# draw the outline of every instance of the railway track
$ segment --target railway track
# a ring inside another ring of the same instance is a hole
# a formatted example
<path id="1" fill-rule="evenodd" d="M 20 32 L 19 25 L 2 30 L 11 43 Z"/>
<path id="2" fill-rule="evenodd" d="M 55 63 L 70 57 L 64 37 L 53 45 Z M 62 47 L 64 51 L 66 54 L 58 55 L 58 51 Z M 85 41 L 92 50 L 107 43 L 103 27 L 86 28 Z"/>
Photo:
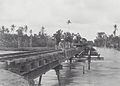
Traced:
<path id="1" fill-rule="evenodd" d="M 53 49 L 49 49 L 51 50 L 38 51 L 28 51 L 16 53 L 2 54 L 0 54 L 0 61 L 10 60 L 15 59 L 24 58 L 28 57 L 28 59 L 30 55 L 31 56 L 43 54 L 55 52 L 59 51 L 63 51 L 60 49 L 57 50 Z"/>

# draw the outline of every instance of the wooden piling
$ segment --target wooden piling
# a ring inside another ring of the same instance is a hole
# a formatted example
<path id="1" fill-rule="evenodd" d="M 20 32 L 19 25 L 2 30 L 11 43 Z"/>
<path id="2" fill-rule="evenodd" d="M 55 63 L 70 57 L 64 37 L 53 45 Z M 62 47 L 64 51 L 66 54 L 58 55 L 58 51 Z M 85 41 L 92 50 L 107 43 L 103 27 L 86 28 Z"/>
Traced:
<path id="1" fill-rule="evenodd" d="M 60 75 L 60 70 L 59 69 L 54 71 L 56 71 L 56 73 L 59 85 L 60 86 L 61 86 Z"/>
<path id="2" fill-rule="evenodd" d="M 72 64 L 72 57 L 68 60 L 70 60 L 70 64 Z"/>
<path id="3" fill-rule="evenodd" d="M 91 50 L 89 50 L 88 55 L 88 70 L 90 70 L 91 66 Z"/>
<path id="4" fill-rule="evenodd" d="M 85 66 L 83 64 L 83 74 L 85 74 Z"/>
<path id="5" fill-rule="evenodd" d="M 39 81 L 38 86 L 41 86 L 42 74 L 39 78 Z"/>

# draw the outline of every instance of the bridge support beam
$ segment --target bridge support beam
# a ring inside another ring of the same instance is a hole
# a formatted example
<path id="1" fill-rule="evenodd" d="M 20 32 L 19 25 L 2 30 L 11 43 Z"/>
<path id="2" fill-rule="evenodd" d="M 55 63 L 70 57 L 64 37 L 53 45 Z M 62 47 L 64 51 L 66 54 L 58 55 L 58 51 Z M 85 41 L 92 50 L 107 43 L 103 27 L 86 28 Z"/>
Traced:
<path id="1" fill-rule="evenodd" d="M 70 64 L 72 64 L 72 57 L 68 60 L 70 60 Z"/>
<path id="2" fill-rule="evenodd" d="M 55 70 L 56 72 L 57 77 L 59 85 L 60 86 L 61 86 L 60 75 L 60 70 Z"/>
<path id="3" fill-rule="evenodd" d="M 70 64 L 70 69 L 72 69 L 72 66 L 71 68 L 72 65 L 71 66 L 73 59 L 72 56 L 69 60 Z"/>
<path id="4" fill-rule="evenodd" d="M 89 51 L 90 53 L 88 56 L 88 70 L 92 69 L 91 68 L 91 51 Z"/>
<path id="5" fill-rule="evenodd" d="M 39 78 L 39 81 L 38 86 L 41 86 L 42 74 Z"/>
<path id="6" fill-rule="evenodd" d="M 61 68 L 62 70 L 62 65 L 58 65 L 58 66 L 54 68 L 54 69 L 56 73 L 59 85 L 60 86 L 61 86 L 60 73 Z"/>
<path id="7" fill-rule="evenodd" d="M 83 64 L 83 74 L 85 74 L 85 66 Z"/>
<path id="8" fill-rule="evenodd" d="M 78 62 L 81 62 L 82 67 L 82 71 L 84 75 L 85 73 L 85 65 L 86 59 L 80 59 L 79 57 Z"/>

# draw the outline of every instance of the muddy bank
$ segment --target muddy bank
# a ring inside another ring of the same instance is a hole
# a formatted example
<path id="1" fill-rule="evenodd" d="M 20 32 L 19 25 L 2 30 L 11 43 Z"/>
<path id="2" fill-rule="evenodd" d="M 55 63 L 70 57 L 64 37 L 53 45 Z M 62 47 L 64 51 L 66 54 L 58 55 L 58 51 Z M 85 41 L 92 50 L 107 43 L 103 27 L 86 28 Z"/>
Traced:
<path id="1" fill-rule="evenodd" d="M 23 77 L 9 71 L 2 69 L 0 69 L 0 86 L 30 86 L 27 80 L 23 79 Z"/>

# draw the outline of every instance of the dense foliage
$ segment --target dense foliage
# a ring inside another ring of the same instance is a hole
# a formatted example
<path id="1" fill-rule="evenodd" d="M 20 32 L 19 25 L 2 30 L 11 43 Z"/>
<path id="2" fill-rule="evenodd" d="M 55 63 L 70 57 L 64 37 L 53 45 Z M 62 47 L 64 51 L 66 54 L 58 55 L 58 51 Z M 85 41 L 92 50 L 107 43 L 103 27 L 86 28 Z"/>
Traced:
<path id="1" fill-rule="evenodd" d="M 39 34 L 33 34 L 32 30 L 30 28 L 30 31 L 27 25 L 26 25 L 22 27 L 20 27 L 22 26 L 18 27 L 14 25 L 10 25 L 12 26 L 9 28 L 4 27 L 6 26 L 2 26 L 0 29 L 0 47 L 17 47 L 15 48 L 19 47 L 17 48 L 22 47 L 53 47 L 61 45 L 59 44 L 64 44 L 64 48 L 65 46 L 70 47 L 74 44 L 72 43 L 84 43 L 88 41 L 86 39 L 81 37 L 79 33 L 75 34 L 75 33 L 66 32 L 62 32 L 64 31 L 62 30 L 55 31 L 57 32 L 52 35 L 54 36 L 50 36 L 45 33 L 45 28 L 42 26 L 40 30 L 41 31 L 37 33 Z"/>
<path id="2" fill-rule="evenodd" d="M 34 34 L 33 36 L 32 31 L 33 30 L 29 30 L 27 25 L 26 25 L 23 27 L 16 27 L 15 25 L 11 25 L 11 28 L 5 28 L 5 26 L 2 26 L 0 29 L 0 47 L 47 47 L 45 46 L 53 47 L 55 44 L 55 42 L 52 37 L 49 36 L 44 33 L 43 32 L 43 27 L 42 27 L 40 32 L 38 34 Z M 28 35 L 29 33 L 30 35 L 30 36 Z"/>
<path id="3" fill-rule="evenodd" d="M 103 46 L 107 47 L 111 47 L 118 48 L 120 47 L 120 36 L 116 36 L 115 34 L 108 35 L 110 36 L 106 35 L 106 33 L 104 32 L 98 32 L 96 39 L 94 41 L 96 46 L 101 47 L 105 47 Z"/>

